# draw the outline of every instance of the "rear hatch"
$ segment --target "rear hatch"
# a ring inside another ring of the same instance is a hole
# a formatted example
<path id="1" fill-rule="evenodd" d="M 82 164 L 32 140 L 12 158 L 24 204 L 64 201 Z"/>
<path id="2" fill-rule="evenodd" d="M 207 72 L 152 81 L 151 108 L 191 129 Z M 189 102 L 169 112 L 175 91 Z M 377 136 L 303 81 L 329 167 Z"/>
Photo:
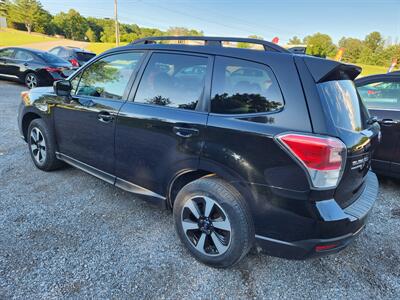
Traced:
<path id="1" fill-rule="evenodd" d="M 353 203 L 364 190 L 365 180 L 367 174 L 370 168 L 372 153 L 379 143 L 379 137 L 380 127 L 370 116 L 359 95 L 353 81 L 356 76 L 360 73 L 361 69 L 355 66 L 322 60 L 320 64 L 325 64 L 326 68 L 322 67 L 318 68 L 318 73 L 313 75 L 317 88 L 321 103 L 322 108 L 326 121 L 328 134 L 339 138 L 347 146 L 347 157 L 342 177 L 335 191 L 334 198 L 342 208 L 346 207 Z M 315 65 L 309 68 L 311 73 Z"/>
<path id="2" fill-rule="evenodd" d="M 335 193 L 335 199 L 342 207 L 346 207 L 352 203 L 363 190 L 364 179 L 370 167 L 372 153 L 378 144 L 379 126 L 377 123 L 372 123 L 368 111 L 363 104 L 359 97 L 352 80 L 333 80 L 318 84 L 318 89 L 327 114 L 329 114 L 336 131 L 335 135 L 341 139 L 347 147 L 347 156 L 346 165 L 340 182 Z"/>
<path id="3" fill-rule="evenodd" d="M 89 52 L 76 52 L 76 56 L 79 63 L 81 65 L 85 64 L 85 63 L 91 59 L 96 56 L 96 54 Z"/>

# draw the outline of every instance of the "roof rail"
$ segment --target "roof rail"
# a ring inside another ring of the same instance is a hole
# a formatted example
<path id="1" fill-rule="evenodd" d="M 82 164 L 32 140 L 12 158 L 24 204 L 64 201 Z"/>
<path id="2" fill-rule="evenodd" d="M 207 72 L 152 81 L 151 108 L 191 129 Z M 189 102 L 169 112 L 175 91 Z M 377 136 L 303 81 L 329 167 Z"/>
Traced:
<path id="1" fill-rule="evenodd" d="M 222 46 L 222 42 L 238 42 L 256 44 L 262 45 L 266 51 L 282 52 L 286 53 L 290 53 L 289 51 L 278 45 L 268 41 L 257 39 L 247 38 L 225 37 L 220 37 L 198 36 L 156 36 L 152 37 L 142 38 L 132 42 L 131 45 L 146 44 L 151 44 L 156 43 L 156 41 L 172 40 L 176 40 L 178 41 L 183 40 L 200 41 L 204 41 L 205 46 Z"/>

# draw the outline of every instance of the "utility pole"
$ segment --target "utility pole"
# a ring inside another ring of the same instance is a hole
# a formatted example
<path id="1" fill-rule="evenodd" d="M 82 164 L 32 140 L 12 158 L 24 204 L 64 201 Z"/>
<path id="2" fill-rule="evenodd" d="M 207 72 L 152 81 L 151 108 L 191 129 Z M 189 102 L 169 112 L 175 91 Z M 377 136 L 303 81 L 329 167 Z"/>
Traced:
<path id="1" fill-rule="evenodd" d="M 118 13 L 117 4 L 117 0 L 114 0 L 114 9 L 115 25 L 115 30 L 116 46 L 118 47 L 120 43 L 120 36 L 118 20 Z"/>

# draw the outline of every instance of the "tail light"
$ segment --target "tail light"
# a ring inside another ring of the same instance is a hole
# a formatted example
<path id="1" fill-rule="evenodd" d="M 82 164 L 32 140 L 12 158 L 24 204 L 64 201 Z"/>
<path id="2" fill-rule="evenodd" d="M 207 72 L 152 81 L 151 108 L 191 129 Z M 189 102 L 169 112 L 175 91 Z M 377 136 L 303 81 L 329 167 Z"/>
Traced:
<path id="1" fill-rule="evenodd" d="M 74 67 L 79 67 L 79 62 L 75 59 L 70 59 L 69 61 L 72 65 Z"/>
<path id="2" fill-rule="evenodd" d="M 49 72 L 61 72 L 62 70 L 61 68 L 51 67 L 46 67 L 45 70 Z"/>
<path id="3" fill-rule="evenodd" d="M 289 134 L 278 135 L 276 138 L 283 147 L 304 166 L 310 178 L 313 188 L 322 189 L 335 188 L 339 182 L 345 166 L 346 156 L 346 146 L 338 138 L 296 134 Z"/>
<path id="4" fill-rule="evenodd" d="M 331 250 L 335 248 L 337 248 L 338 245 L 336 244 L 330 244 L 328 245 L 319 245 L 315 246 L 315 251 L 318 252 L 329 250 Z"/>

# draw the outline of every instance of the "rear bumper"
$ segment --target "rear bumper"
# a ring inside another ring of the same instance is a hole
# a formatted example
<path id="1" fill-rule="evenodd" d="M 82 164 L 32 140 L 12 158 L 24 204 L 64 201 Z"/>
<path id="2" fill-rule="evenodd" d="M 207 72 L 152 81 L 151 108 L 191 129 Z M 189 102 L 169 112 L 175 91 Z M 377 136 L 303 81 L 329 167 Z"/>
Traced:
<path id="1" fill-rule="evenodd" d="M 334 199 L 327 200 L 316 202 L 316 210 L 318 211 L 320 220 L 314 222 L 315 230 L 320 235 L 316 238 L 304 239 L 292 241 L 286 241 L 268 237 L 261 235 L 256 235 L 256 244 L 265 252 L 270 255 L 290 259 L 304 259 L 322 256 L 338 252 L 343 249 L 353 241 L 358 236 L 365 226 L 368 215 L 372 208 L 376 200 L 378 191 L 378 181 L 376 176 L 373 172 L 369 172 L 366 179 L 365 189 L 360 195 L 358 199 L 349 206 L 343 209 L 338 205 Z M 340 232 L 340 235 L 327 237 L 323 236 L 328 232 Z"/>

